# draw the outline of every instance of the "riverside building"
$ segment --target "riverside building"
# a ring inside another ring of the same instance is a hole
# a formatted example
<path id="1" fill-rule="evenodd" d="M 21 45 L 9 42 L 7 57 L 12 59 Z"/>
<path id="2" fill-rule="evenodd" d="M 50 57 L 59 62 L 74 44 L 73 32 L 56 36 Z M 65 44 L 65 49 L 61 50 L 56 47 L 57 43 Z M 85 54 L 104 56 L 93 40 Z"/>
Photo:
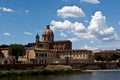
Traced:
<path id="1" fill-rule="evenodd" d="M 40 64 L 38 63 L 42 64 L 59 63 L 81 63 L 88 62 L 92 62 L 92 51 L 88 50 L 72 50 L 72 42 L 68 40 L 63 40 L 55 41 L 54 38 L 54 34 L 52 30 L 51 30 L 49 25 L 47 25 L 46 28 L 47 29 L 43 32 L 42 37 L 42 41 L 40 41 L 40 37 L 37 33 L 36 38 L 36 42 L 30 45 L 34 45 L 35 55 L 35 63 Z"/>
<path id="2" fill-rule="evenodd" d="M 54 38 L 54 34 L 52 30 L 51 30 L 49 25 L 47 25 L 45 30 L 42 35 L 42 39 L 40 42 L 40 37 L 38 33 L 35 37 L 36 39 L 37 40 L 33 43 L 28 43 L 28 45 L 25 45 L 26 49 L 26 54 L 25 56 L 21 56 L 19 57 L 19 61 L 22 63 L 31 63 L 42 64 L 59 63 L 83 63 L 92 62 L 93 60 L 92 56 L 92 51 L 90 50 L 72 50 L 72 42 L 68 40 L 63 40 L 55 41 Z M 1 47 L 1 51 L 3 52 L 4 56 L 4 58 L 9 59 L 10 59 L 7 64 L 12 63 L 12 59 L 15 59 L 12 57 L 11 59 L 10 56 L 8 54 L 8 47 L 4 48 Z"/>

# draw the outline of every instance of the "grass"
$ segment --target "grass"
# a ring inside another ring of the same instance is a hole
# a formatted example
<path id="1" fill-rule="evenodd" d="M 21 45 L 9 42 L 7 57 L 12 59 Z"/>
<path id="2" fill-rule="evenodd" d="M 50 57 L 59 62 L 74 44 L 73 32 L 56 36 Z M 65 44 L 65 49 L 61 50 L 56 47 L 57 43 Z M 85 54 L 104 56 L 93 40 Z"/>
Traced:
<path id="1" fill-rule="evenodd" d="M 66 69 L 35 69 L 33 70 L 9 70 L 11 71 L 4 70 L 0 70 L 0 77 L 23 77 L 27 76 L 25 77 L 30 76 L 36 76 L 40 75 L 41 76 L 54 75 L 67 74 L 80 73 L 84 73 L 80 70 Z"/>
<path id="2" fill-rule="evenodd" d="M 67 69 L 35 69 L 33 70 L 9 70 L 11 71 L 7 70 L 0 70 L 0 76 L 1 78 L 8 77 L 21 77 L 34 76 L 40 76 L 38 75 L 42 76 L 53 75 L 59 75 L 63 74 L 61 75 L 65 74 L 69 74 L 80 73 L 85 73 L 81 70 Z"/>

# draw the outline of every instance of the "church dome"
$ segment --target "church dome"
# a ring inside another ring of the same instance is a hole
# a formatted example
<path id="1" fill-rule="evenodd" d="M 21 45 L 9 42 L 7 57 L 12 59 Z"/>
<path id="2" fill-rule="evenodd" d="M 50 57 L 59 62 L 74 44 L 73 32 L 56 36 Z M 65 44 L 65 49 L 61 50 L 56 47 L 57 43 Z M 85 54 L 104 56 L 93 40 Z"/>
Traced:
<path id="1" fill-rule="evenodd" d="M 52 30 L 51 30 L 49 25 L 47 25 L 46 28 L 47 29 L 43 32 L 42 37 L 42 42 L 50 42 L 54 41 L 54 34 Z"/>
<path id="2" fill-rule="evenodd" d="M 44 35 L 48 36 L 46 35 L 52 35 L 50 36 L 54 35 L 52 29 L 51 31 L 49 24 L 48 26 L 47 24 L 46 29 L 43 33 L 42 35 L 46 36 Z"/>

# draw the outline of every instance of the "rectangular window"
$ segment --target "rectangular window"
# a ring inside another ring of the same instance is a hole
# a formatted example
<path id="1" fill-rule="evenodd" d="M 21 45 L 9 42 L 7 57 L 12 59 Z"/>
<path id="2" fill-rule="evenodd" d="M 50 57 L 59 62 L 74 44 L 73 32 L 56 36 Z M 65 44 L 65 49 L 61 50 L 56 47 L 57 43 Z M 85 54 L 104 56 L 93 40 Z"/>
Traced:
<path id="1" fill-rule="evenodd" d="M 38 53 L 36 53 L 36 57 L 38 57 Z"/>

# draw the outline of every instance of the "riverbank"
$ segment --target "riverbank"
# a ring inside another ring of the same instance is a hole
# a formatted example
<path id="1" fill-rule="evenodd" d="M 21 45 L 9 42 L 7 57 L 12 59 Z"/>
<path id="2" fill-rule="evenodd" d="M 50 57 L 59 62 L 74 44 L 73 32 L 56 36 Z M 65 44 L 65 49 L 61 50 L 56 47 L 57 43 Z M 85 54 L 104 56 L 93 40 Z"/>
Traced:
<path id="1" fill-rule="evenodd" d="M 86 73 L 86 72 L 81 70 L 67 69 L 36 69 L 32 70 L 0 70 L 0 76 L 1 78 L 8 77 L 21 77 L 34 76 L 41 76 L 54 75 L 58 75 L 71 74 L 79 74 Z"/>
<path id="2" fill-rule="evenodd" d="M 111 72 L 115 71 L 119 71 L 120 73 L 120 69 L 107 69 L 105 70 L 83 70 L 86 72 L 97 72 L 108 71 L 113 71 Z"/>
<path id="3" fill-rule="evenodd" d="M 32 76 L 20 77 L 16 77 L 4 78 L 0 78 L 0 80 L 119 80 L 120 78 L 120 74 L 119 76 L 120 72 L 120 71 L 105 71 L 99 72 L 101 71 L 97 71 L 95 72 L 90 73 L 78 74 L 72 74 L 58 75 L 54 75 L 42 76 L 42 77 L 38 75 L 39 76 Z"/>

